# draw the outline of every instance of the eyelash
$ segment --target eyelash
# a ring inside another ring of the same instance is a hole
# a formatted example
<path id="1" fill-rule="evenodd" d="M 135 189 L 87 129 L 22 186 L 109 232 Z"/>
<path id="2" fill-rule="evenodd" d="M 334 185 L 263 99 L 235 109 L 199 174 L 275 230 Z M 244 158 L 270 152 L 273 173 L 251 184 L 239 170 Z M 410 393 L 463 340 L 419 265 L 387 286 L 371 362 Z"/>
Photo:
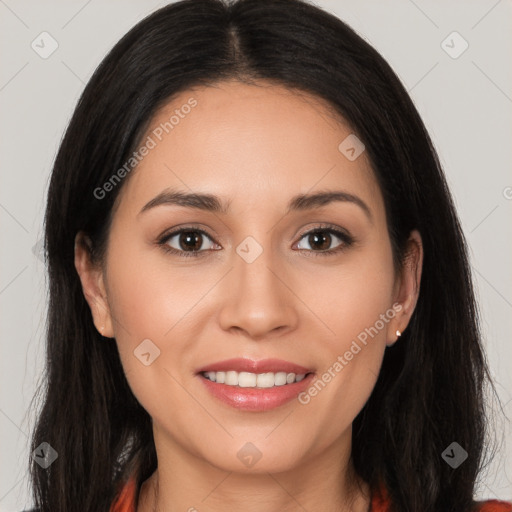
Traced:
<path id="1" fill-rule="evenodd" d="M 299 242 L 306 236 L 318 233 L 329 233 L 333 234 L 343 242 L 336 248 L 323 251 L 317 251 L 306 249 L 299 249 L 300 252 L 313 253 L 313 257 L 320 256 L 331 256 L 343 251 L 352 245 L 356 240 L 347 233 L 336 228 L 330 225 L 322 225 L 300 235 Z M 212 250 L 186 251 L 178 250 L 166 244 L 171 238 L 184 232 L 189 232 L 198 233 L 205 236 L 214 242 L 213 238 L 205 231 L 198 227 L 192 226 L 188 226 L 164 235 L 158 239 L 157 244 L 166 252 L 182 257 L 201 257 L 205 252 L 209 252 Z"/>

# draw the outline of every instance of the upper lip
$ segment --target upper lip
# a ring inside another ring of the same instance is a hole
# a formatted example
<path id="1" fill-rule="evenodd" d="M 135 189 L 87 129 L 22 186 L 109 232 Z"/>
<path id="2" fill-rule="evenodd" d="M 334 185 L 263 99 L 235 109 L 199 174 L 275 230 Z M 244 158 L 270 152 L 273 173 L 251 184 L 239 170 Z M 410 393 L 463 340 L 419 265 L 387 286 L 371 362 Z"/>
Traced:
<path id="1" fill-rule="evenodd" d="M 283 372 L 301 374 L 306 374 L 312 372 L 312 370 L 291 362 L 278 359 L 274 359 L 254 360 L 246 358 L 232 358 L 234 359 L 224 360 L 209 364 L 197 370 L 197 373 L 212 371 L 235 371 L 240 372 L 259 373 L 274 372 L 272 373 Z"/>

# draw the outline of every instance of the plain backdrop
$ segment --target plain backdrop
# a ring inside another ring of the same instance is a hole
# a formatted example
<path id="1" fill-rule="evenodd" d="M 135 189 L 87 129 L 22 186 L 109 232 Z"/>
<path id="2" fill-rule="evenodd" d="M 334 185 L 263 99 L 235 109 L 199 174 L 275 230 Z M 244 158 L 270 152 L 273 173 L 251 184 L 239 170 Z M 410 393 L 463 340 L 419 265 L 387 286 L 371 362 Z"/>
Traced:
<path id="1" fill-rule="evenodd" d="M 0 0 L 0 131 L 0 223 L 1 245 L 0 284 L 0 462 L 0 511 L 20 511 L 33 504 L 28 486 L 29 440 L 35 416 L 27 409 L 43 370 L 46 297 L 44 268 L 39 251 L 48 178 L 57 149 L 79 95 L 98 64 L 119 38 L 147 14 L 166 4 L 150 0 L 62 0 L 58 1 Z M 512 64 L 512 2 L 506 0 L 440 1 L 428 0 L 319 0 L 315 3 L 343 19 L 375 47 L 392 66 L 411 95 L 433 139 L 453 193 L 470 250 L 472 266 L 481 310 L 484 341 L 505 417 L 512 418 L 512 239 L 511 235 L 512 215 Z M 478 498 L 512 498 L 512 429 L 503 416 L 498 417 L 498 439 L 502 441 L 494 462 L 482 476 L 478 489 Z M 59 47 L 47 58 L 43 58 L 30 46 L 46 31 Z"/>

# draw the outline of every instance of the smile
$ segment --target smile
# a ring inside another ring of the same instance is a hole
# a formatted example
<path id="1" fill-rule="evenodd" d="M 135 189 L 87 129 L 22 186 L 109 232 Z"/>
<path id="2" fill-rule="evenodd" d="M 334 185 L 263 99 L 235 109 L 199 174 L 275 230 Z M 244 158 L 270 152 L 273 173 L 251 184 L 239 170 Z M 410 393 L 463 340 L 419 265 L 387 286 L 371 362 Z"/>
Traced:
<path id="1" fill-rule="evenodd" d="M 243 388 L 271 388 L 277 386 L 283 386 L 299 382 L 305 378 L 306 374 L 299 374 L 283 372 L 270 372 L 255 374 L 257 373 L 230 371 L 210 371 L 206 372 L 201 372 L 203 376 L 212 382 L 223 384 L 230 386 L 237 386 Z"/>

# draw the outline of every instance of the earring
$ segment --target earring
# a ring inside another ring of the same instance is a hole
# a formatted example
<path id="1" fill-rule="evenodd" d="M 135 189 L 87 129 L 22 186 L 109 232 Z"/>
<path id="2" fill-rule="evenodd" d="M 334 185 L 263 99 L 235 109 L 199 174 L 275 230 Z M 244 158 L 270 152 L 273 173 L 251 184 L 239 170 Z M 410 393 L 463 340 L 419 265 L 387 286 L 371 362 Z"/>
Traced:
<path id="1" fill-rule="evenodd" d="M 396 333 L 395 333 L 397 337 L 400 337 L 401 336 L 401 332 L 398 330 L 396 330 Z"/>

